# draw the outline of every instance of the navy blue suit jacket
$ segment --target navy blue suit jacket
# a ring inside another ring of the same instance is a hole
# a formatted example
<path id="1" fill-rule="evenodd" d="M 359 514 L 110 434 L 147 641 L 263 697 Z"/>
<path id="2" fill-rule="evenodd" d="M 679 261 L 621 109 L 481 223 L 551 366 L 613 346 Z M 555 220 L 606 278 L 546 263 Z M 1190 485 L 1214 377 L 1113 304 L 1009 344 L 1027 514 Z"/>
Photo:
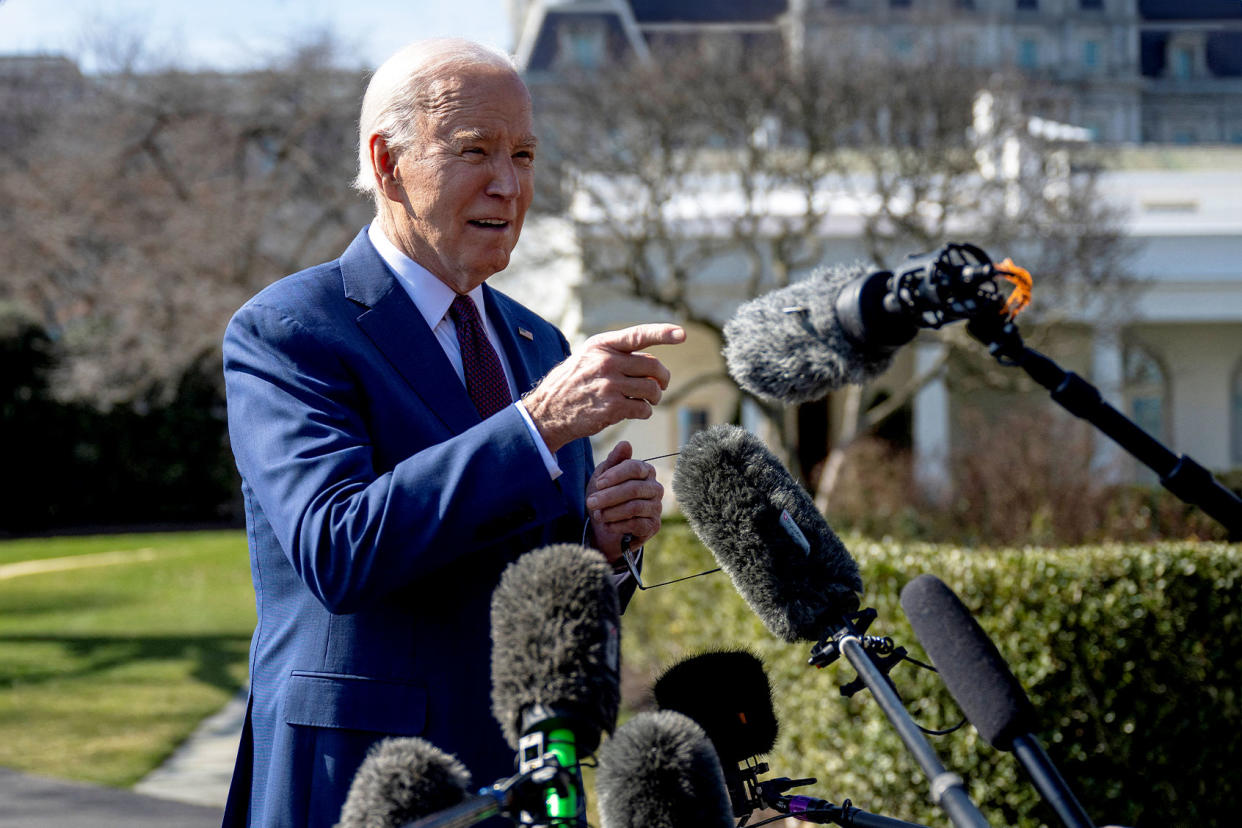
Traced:
<path id="1" fill-rule="evenodd" d="M 455 371 L 408 295 L 379 257 L 363 231 L 339 259 L 287 277 L 266 288 L 239 310 L 227 328 L 223 345 L 230 437 L 242 481 L 258 619 L 251 649 L 249 708 L 224 824 L 327 826 L 335 824 L 352 777 L 371 744 L 387 735 L 419 735 L 463 760 L 481 786 L 513 773 L 513 756 L 490 713 L 489 598 L 503 568 L 523 552 L 549 543 L 581 540 L 585 519 L 585 484 L 594 465 L 588 440 L 577 440 L 556 453 L 563 475 L 552 481 L 526 426 L 513 405 L 482 422 Z M 560 331 L 508 297 L 487 287 L 487 307 L 522 393 L 570 353 Z"/>

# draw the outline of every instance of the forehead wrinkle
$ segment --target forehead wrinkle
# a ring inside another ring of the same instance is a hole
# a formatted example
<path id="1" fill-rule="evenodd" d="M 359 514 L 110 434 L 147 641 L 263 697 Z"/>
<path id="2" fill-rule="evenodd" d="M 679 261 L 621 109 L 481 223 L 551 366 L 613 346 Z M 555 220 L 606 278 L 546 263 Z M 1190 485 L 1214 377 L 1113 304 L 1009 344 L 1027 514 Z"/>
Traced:
<path id="1" fill-rule="evenodd" d="M 460 84 L 449 84 L 442 81 L 433 84 L 426 95 L 422 96 L 418 110 L 418 115 L 422 123 L 424 130 L 434 130 L 437 125 L 444 123 L 446 119 L 459 109 L 462 98 Z"/>

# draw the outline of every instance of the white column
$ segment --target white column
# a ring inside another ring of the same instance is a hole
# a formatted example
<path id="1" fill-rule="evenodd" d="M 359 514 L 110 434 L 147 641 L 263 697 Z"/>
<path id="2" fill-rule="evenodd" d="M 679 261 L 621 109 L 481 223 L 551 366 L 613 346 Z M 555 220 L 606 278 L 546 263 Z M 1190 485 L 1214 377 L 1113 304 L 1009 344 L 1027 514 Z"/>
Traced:
<path id="1" fill-rule="evenodd" d="M 1120 332 L 1115 325 L 1104 324 L 1095 330 L 1092 345 L 1092 383 L 1099 391 L 1103 399 L 1115 408 L 1125 413 L 1124 387 L 1124 368 Z M 1092 468 L 1099 482 L 1108 483 L 1120 482 L 1125 476 L 1124 453 L 1112 439 L 1097 431 L 1095 436 Z"/>
<path id="2" fill-rule="evenodd" d="M 936 501 L 947 500 L 951 494 L 949 490 L 948 459 L 951 444 L 949 395 L 942 377 L 938 376 L 916 393 L 913 403 L 913 447 L 916 480 L 925 494 Z M 935 342 L 920 342 L 915 345 L 915 359 L 914 376 L 918 377 L 942 359 L 946 346 Z"/>

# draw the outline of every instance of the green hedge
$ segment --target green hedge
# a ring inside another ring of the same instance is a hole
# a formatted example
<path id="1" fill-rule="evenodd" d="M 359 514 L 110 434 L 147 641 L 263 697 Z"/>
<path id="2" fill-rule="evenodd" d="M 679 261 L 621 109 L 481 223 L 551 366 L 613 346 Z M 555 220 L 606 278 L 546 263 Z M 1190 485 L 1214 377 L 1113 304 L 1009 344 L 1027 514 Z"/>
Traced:
<path id="1" fill-rule="evenodd" d="M 899 546 L 845 537 L 867 584 L 863 603 L 880 613 L 868 634 L 890 636 L 916 658 L 927 661 L 900 608 L 899 589 L 920 573 L 936 574 L 960 596 L 993 639 L 1042 716 L 1039 737 L 1098 825 L 1234 825 L 1242 786 L 1242 637 L 1238 636 L 1241 614 L 1242 546 L 1210 543 L 974 550 L 924 544 Z M 926 780 L 868 691 L 843 699 L 838 688 L 856 677 L 845 659 L 820 671 L 805 665 L 811 644 L 786 644 L 769 635 L 722 573 L 637 594 L 623 618 L 628 710 L 649 705 L 645 692 L 653 676 L 682 657 L 711 648 L 743 646 L 764 658 L 773 688 L 782 735 L 768 760 L 773 776 L 815 776 L 819 783 L 801 791 L 839 802 L 847 797 L 864 810 L 931 825 L 946 824 L 946 816 L 928 801 Z M 929 740 L 948 768 L 967 778 L 971 795 L 993 825 L 1056 824 L 1012 755 L 993 750 L 969 727 Z M 930 728 L 947 728 L 963 717 L 934 675 L 905 662 L 893 671 L 893 680 L 918 723 Z M 684 523 L 668 522 L 659 539 L 648 546 L 647 573 L 652 582 L 715 566 Z"/>
<path id="2" fill-rule="evenodd" d="M 86 401 L 59 401 L 52 393 L 51 378 L 58 362 L 54 344 L 45 330 L 0 303 L 0 455 L 13 481 L 0 501 L 0 537 L 92 528 L 239 523 L 239 485 L 228 444 L 218 356 L 190 367 L 167 395 L 155 390 L 148 397 L 101 410 Z"/>

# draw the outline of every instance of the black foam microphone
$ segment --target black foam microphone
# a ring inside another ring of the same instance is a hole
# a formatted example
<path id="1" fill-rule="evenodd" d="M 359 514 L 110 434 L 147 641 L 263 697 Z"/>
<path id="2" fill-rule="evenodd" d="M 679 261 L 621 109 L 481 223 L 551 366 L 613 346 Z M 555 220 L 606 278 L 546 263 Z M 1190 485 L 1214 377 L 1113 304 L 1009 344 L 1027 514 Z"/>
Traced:
<path id="1" fill-rule="evenodd" d="M 355 774 L 341 812 L 338 828 L 395 828 L 466 800 L 471 777 L 464 765 L 454 757 L 419 737 L 386 738 L 373 746 Z"/>
<path id="2" fill-rule="evenodd" d="M 1035 727 L 1035 711 L 1027 695 L 990 638 L 955 594 L 935 576 L 924 574 L 909 582 L 901 592 L 901 604 L 918 638 L 954 699 L 985 741 L 998 749 L 1014 752 L 1041 794 L 1067 826 L 1091 826 L 1092 822 L 1033 734 Z"/>
<path id="3" fill-rule="evenodd" d="M 653 694 L 660 709 L 683 713 L 703 727 L 720 760 L 734 817 L 743 817 L 758 809 L 772 809 L 806 822 L 855 826 L 859 828 L 924 828 L 917 824 L 872 814 L 853 807 L 848 800 L 839 806 L 822 799 L 785 793 L 791 788 L 814 784 L 816 778 L 758 780 L 758 775 L 767 771 L 769 766 L 752 760 L 771 751 L 779 731 L 770 686 L 762 661 L 750 652 L 739 650 L 710 651 L 685 659 L 664 672 L 653 686 Z"/>
<path id="4" fill-rule="evenodd" d="M 755 784 L 757 774 L 767 770 L 767 765 L 753 763 L 752 759 L 768 753 L 773 747 L 780 730 L 774 710 L 770 686 L 761 659 L 744 650 L 720 650 L 695 655 L 670 667 L 655 682 L 652 693 L 659 708 L 684 714 L 699 724 L 710 738 L 722 766 L 734 817 L 745 817 L 758 807 Z"/>
<path id="5" fill-rule="evenodd" d="M 620 604 L 609 564 L 600 553 L 573 544 L 548 546 L 525 554 L 505 570 L 492 598 L 492 710 L 509 745 L 519 752 L 520 772 L 531 772 L 545 765 L 548 754 L 573 778 L 568 791 L 547 790 L 547 817 L 556 825 L 586 825 L 585 802 L 578 760 L 594 752 L 603 732 L 614 729 L 619 704 Z"/>
<path id="6" fill-rule="evenodd" d="M 856 563 L 816 508 L 809 495 L 758 438 L 737 426 L 719 425 L 695 434 L 681 450 L 675 468 L 672 486 L 679 505 L 694 532 L 711 551 L 736 588 L 771 633 L 786 641 L 819 641 L 829 620 L 837 620 L 858 608 L 858 595 L 864 586 Z"/>
<path id="7" fill-rule="evenodd" d="M 704 729 L 690 718 L 675 711 L 640 712 L 620 727 L 600 748 L 595 782 L 602 828 L 733 828 L 732 812 L 720 761 Z"/>
<path id="8" fill-rule="evenodd" d="M 994 278 L 1000 273 L 981 249 L 972 245 L 951 243 L 932 253 L 911 256 L 893 270 L 866 271 L 858 267 L 820 269 L 809 278 L 761 296 L 741 305 L 724 327 L 724 354 L 730 375 L 747 391 L 776 402 L 799 403 L 817 399 L 844 385 L 863 384 L 886 370 L 896 350 L 913 339 L 920 328 L 937 328 L 954 321 L 1003 311 L 1006 299 Z"/>

